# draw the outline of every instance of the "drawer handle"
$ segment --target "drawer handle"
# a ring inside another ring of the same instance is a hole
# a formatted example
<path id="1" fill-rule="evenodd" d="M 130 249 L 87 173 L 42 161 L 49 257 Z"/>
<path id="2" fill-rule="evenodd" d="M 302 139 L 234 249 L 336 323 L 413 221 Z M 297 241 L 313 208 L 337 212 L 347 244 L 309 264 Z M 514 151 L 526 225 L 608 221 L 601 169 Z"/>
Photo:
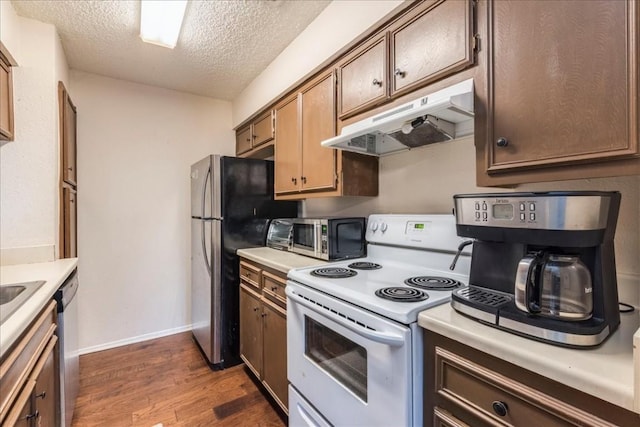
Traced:
<path id="1" fill-rule="evenodd" d="M 35 398 L 40 398 L 44 399 L 46 396 L 46 391 L 43 391 L 42 393 L 35 395 Z"/>
<path id="2" fill-rule="evenodd" d="M 372 82 L 372 85 L 382 87 L 382 81 L 381 81 L 376 78 L 374 78 Z"/>
<path id="3" fill-rule="evenodd" d="M 37 409 L 33 414 L 29 414 L 25 416 L 26 420 L 30 420 L 34 418 L 38 418 L 39 416 L 39 412 Z"/>
<path id="4" fill-rule="evenodd" d="M 273 286 L 272 288 L 271 286 L 271 291 L 274 292 L 276 292 L 278 288 L 277 286 Z"/>
<path id="5" fill-rule="evenodd" d="M 505 402 L 499 401 L 495 401 L 492 403 L 492 407 L 494 411 L 498 416 L 503 417 L 507 415 L 508 411 L 508 406 Z"/>

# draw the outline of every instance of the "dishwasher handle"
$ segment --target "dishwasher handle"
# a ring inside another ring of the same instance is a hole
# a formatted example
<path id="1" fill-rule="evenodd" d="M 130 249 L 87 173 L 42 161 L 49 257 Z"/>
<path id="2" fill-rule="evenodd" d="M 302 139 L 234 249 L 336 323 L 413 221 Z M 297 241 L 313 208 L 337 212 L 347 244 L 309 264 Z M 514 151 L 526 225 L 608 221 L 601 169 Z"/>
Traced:
<path id="1" fill-rule="evenodd" d="M 79 284 L 77 273 L 77 269 L 74 269 L 70 275 L 59 288 L 54 297 L 57 303 L 57 312 L 59 313 L 63 312 L 65 308 L 69 305 L 74 298 L 77 292 Z"/>

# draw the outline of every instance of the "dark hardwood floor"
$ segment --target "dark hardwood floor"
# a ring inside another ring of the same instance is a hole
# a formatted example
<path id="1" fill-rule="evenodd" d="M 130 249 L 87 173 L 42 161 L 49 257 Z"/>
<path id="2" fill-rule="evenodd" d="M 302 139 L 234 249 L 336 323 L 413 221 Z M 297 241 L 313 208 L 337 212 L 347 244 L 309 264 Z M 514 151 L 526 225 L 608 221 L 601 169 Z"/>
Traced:
<path id="1" fill-rule="evenodd" d="M 284 416 L 275 410 L 243 365 L 219 371 L 210 371 L 193 341 L 189 332 L 80 356 L 80 388 L 72 427 L 103 426 L 115 427 L 126 426 L 140 426 L 151 427 L 156 425 L 185 427 L 202 426 L 259 426 L 280 427 L 285 426 Z"/>

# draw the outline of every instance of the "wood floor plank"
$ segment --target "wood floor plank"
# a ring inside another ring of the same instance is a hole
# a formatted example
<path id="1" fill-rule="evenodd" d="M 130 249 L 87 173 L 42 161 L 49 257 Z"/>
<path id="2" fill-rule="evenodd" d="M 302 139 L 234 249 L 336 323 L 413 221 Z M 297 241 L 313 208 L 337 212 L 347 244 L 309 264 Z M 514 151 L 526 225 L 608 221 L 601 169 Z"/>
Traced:
<path id="1" fill-rule="evenodd" d="M 192 339 L 190 331 L 166 337 L 81 356 L 80 361 L 80 389 L 74 414 L 73 427 L 111 426 L 124 427 L 130 426 L 151 427 L 162 422 L 164 427 L 231 426 L 285 427 L 287 418 L 266 399 L 264 390 L 253 381 L 245 367 L 241 365 L 220 371 L 210 370 Z"/>

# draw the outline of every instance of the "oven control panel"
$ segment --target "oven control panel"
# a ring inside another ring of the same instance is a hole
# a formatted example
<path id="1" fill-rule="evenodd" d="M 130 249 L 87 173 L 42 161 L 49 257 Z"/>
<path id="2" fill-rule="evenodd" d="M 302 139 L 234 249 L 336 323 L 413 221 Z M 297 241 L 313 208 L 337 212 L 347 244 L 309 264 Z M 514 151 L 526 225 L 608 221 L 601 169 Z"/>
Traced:
<path id="1" fill-rule="evenodd" d="M 459 244 L 465 239 L 457 236 L 454 215 L 443 215 L 435 214 L 433 215 L 373 215 L 369 216 L 366 234 L 367 243 L 386 245 L 421 248 L 455 252 Z"/>

